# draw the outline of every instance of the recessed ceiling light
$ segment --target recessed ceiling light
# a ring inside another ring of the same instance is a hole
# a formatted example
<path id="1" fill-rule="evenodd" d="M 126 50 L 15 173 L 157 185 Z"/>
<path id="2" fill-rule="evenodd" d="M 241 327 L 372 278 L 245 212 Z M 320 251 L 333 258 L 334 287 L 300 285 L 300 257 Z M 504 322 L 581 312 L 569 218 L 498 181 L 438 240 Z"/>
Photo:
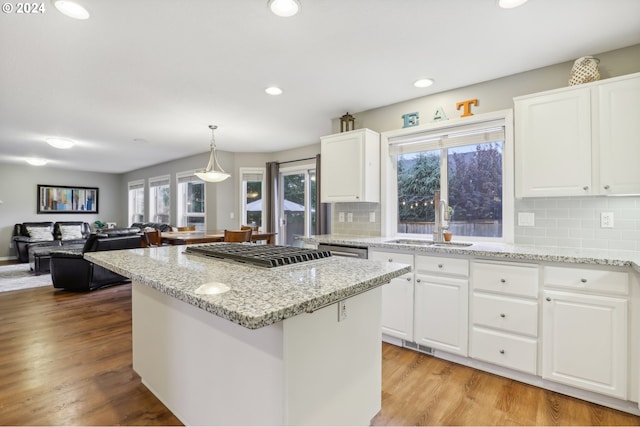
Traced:
<path id="1" fill-rule="evenodd" d="M 430 86 L 435 82 L 431 79 L 427 78 L 422 78 L 417 80 L 413 83 L 415 87 L 420 88 L 425 88 Z"/>
<path id="2" fill-rule="evenodd" d="M 47 138 L 46 141 L 48 144 L 56 148 L 61 149 L 68 149 L 75 145 L 75 142 L 69 139 L 61 138 Z"/>
<path id="3" fill-rule="evenodd" d="M 281 95 L 283 92 L 280 88 L 273 86 L 265 89 L 265 92 L 270 95 Z"/>
<path id="4" fill-rule="evenodd" d="M 268 6 L 273 13 L 278 16 L 283 17 L 290 17 L 296 15 L 299 11 L 300 7 L 300 3 L 296 0 L 268 0 Z"/>
<path id="5" fill-rule="evenodd" d="M 28 159 L 24 159 L 31 165 L 36 166 L 40 166 L 44 165 L 48 163 L 48 160 L 39 158 L 26 158 Z"/>
<path id="6" fill-rule="evenodd" d="M 529 0 L 497 0 L 497 3 L 499 7 L 507 9 L 515 8 L 520 6 L 526 3 Z"/>
<path id="7" fill-rule="evenodd" d="M 80 20 L 87 20 L 90 16 L 89 12 L 81 5 L 75 2 L 67 0 L 55 0 L 53 1 L 55 8 L 63 14 L 69 17 Z"/>

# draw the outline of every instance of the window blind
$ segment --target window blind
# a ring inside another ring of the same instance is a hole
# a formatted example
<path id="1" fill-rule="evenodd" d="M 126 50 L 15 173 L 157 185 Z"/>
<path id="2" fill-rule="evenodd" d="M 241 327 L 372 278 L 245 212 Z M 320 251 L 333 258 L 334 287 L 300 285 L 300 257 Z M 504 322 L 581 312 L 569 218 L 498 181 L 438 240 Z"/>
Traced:
<path id="1" fill-rule="evenodd" d="M 150 187 L 169 186 L 170 182 L 169 181 L 169 177 L 165 177 L 167 178 L 161 178 L 151 181 L 150 179 L 149 185 Z"/>

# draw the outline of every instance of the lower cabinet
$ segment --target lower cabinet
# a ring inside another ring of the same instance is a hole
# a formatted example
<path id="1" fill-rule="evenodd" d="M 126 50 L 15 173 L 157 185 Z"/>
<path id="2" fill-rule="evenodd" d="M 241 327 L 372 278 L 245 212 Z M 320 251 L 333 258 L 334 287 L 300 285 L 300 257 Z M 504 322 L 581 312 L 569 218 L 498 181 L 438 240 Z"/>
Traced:
<path id="1" fill-rule="evenodd" d="M 498 365 L 536 375 L 538 356 L 538 306 L 539 266 L 534 264 L 508 263 L 488 261 L 473 261 L 472 266 L 472 275 L 473 283 L 472 302 L 471 357 Z"/>
<path id="2" fill-rule="evenodd" d="M 468 330 L 468 280 L 416 274 L 414 328 L 415 342 L 429 347 L 460 355 L 467 356 L 468 352 L 467 340 Z"/>
<path id="3" fill-rule="evenodd" d="M 382 287 L 382 333 L 389 336 L 408 341 L 414 341 L 414 275 L 413 271 L 402 276 L 392 279 L 391 282 Z M 393 262 L 409 264 L 413 267 L 414 263 L 414 254 L 374 251 L 369 251 L 368 259 L 384 262 Z"/>
<path id="4" fill-rule="evenodd" d="M 628 302 L 628 274 L 623 272 L 559 267 L 545 267 L 545 278 L 543 300 L 543 333 L 542 376 L 546 379 L 607 395 L 623 399 L 627 399 L 627 374 L 628 352 L 627 342 Z"/>

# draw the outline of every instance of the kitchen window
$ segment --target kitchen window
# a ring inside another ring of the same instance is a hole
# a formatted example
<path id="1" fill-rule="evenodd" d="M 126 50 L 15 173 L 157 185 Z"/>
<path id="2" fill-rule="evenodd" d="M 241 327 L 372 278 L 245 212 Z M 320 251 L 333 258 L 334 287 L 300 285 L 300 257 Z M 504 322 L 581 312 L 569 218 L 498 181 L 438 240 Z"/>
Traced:
<path id="1" fill-rule="evenodd" d="M 205 191 L 205 183 L 191 172 L 185 172 L 176 174 L 178 199 L 177 208 L 178 217 L 177 222 L 177 226 L 195 226 L 198 231 L 206 231 L 206 214 Z"/>
<path id="2" fill-rule="evenodd" d="M 128 183 L 128 214 L 129 224 L 144 222 L 145 191 L 145 184 L 143 179 L 138 181 L 133 181 Z"/>
<path id="3" fill-rule="evenodd" d="M 149 178 L 149 212 L 150 222 L 163 223 L 170 224 L 170 177 L 168 176 Z"/>
<path id="4" fill-rule="evenodd" d="M 435 222 L 434 192 L 440 190 L 440 199 L 447 201 L 448 226 L 455 240 L 513 241 L 513 206 L 512 187 L 513 177 L 511 111 L 498 114 L 491 114 L 489 119 L 483 115 L 468 119 L 457 119 L 383 134 L 383 151 L 385 155 L 383 179 L 387 214 L 387 235 L 432 236 Z"/>

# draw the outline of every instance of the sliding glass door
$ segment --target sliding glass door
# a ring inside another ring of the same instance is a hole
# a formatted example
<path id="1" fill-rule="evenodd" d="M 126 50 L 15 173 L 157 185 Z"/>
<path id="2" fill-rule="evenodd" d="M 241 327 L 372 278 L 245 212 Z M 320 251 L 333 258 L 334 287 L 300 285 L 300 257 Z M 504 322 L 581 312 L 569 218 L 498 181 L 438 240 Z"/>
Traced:
<path id="1" fill-rule="evenodd" d="M 302 242 L 294 240 L 296 236 L 307 236 L 313 233 L 315 229 L 315 204 L 316 200 L 315 189 L 315 165 L 308 165 L 300 167 L 281 169 L 280 174 L 280 188 L 282 189 L 279 203 L 280 223 L 280 228 L 278 238 L 279 244 L 288 245 L 298 245 Z"/>

